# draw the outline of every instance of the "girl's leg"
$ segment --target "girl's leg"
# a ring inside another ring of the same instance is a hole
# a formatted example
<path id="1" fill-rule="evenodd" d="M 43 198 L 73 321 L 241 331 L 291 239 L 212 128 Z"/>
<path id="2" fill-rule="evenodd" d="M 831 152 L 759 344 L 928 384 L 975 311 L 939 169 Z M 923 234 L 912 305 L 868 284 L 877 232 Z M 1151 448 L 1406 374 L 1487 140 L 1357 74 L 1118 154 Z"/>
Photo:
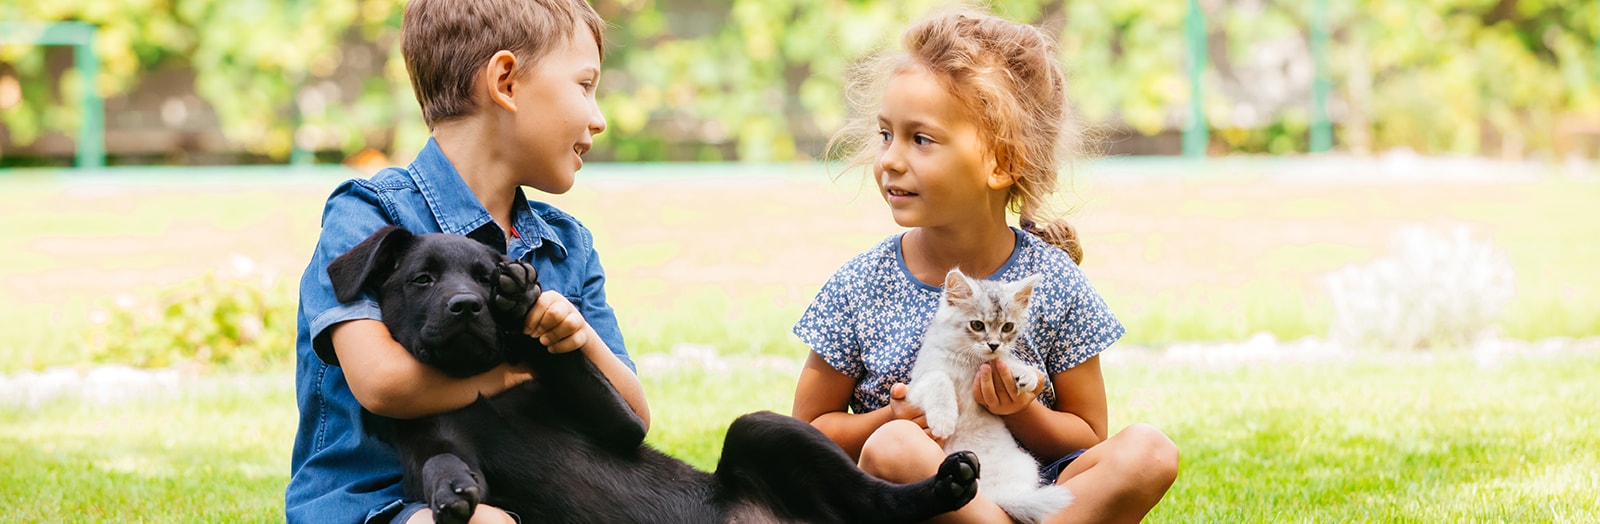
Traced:
<path id="1" fill-rule="evenodd" d="M 919 481 L 936 474 L 939 466 L 947 455 L 937 443 L 928 437 L 921 427 L 907 420 L 895 420 L 884 425 L 874 432 L 863 444 L 859 466 L 868 474 L 892 482 L 904 484 Z M 1009 522 L 1009 517 L 998 507 L 980 494 L 960 510 L 943 515 L 930 521 L 936 523 L 986 523 Z M 982 457 L 979 457 L 979 478 L 982 478 Z"/>
<path id="2" fill-rule="evenodd" d="M 1056 482 L 1071 488 L 1075 498 L 1073 504 L 1047 521 L 1052 524 L 1091 522 L 1140 522 L 1159 501 L 1176 479 L 1178 472 L 1179 453 L 1174 443 L 1158 429 L 1146 424 L 1136 424 L 1126 428 L 1109 439 L 1091 448 L 1064 469 Z"/>

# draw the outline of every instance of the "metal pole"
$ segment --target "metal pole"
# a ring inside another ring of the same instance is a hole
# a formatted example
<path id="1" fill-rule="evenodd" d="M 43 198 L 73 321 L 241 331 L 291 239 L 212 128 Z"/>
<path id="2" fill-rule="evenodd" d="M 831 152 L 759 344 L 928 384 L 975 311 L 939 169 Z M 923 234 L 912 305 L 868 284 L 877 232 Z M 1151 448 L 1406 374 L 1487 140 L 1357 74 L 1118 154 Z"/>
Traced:
<path id="1" fill-rule="evenodd" d="M 1312 124 L 1310 132 L 1310 152 L 1321 153 L 1331 150 L 1332 142 L 1332 127 L 1327 108 L 1327 101 L 1331 85 L 1328 69 L 1328 45 L 1329 37 L 1327 7 L 1327 0 L 1314 0 L 1310 43 L 1315 66 L 1315 73 L 1312 89 Z"/>
<path id="2" fill-rule="evenodd" d="M 1188 74 L 1190 85 L 1190 117 L 1183 135 L 1183 155 L 1192 158 L 1201 158 L 1205 156 L 1208 140 L 1208 129 L 1203 110 L 1201 80 L 1201 74 L 1205 67 L 1207 48 L 1204 15 L 1200 8 L 1198 0 L 1188 0 L 1188 14 L 1185 21 L 1185 34 L 1188 45 L 1189 62 Z"/>
<path id="3" fill-rule="evenodd" d="M 70 21 L 66 22 L 0 22 L 0 42 L 12 42 L 42 46 L 59 45 L 73 46 L 74 65 L 80 76 L 81 92 L 78 100 L 82 119 L 77 142 L 76 166 L 80 168 L 96 168 L 105 166 L 106 157 L 104 139 L 104 104 L 96 89 L 98 69 L 98 57 L 93 47 L 97 30 L 95 26 L 83 22 Z"/>
<path id="4" fill-rule="evenodd" d="M 80 109 L 82 114 L 82 122 L 79 132 L 77 159 L 77 166 L 81 168 L 95 168 L 104 167 L 106 163 L 106 154 L 104 140 L 104 104 L 97 91 L 98 57 L 92 46 L 96 29 L 86 24 L 86 38 L 74 47 L 75 64 L 81 79 Z"/>

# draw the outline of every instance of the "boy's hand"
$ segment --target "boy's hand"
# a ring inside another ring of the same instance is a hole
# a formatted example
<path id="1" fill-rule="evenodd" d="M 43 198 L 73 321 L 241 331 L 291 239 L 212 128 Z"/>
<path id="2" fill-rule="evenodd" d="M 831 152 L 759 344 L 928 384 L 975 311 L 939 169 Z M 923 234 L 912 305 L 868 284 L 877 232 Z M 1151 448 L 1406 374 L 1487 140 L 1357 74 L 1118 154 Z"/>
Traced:
<path id="1" fill-rule="evenodd" d="M 1026 409 L 1042 389 L 1044 377 L 1043 372 L 1030 368 L 1017 371 L 1032 374 L 1035 378 L 1029 388 L 1020 388 L 1010 368 L 1003 359 L 998 359 L 990 363 L 982 365 L 978 371 L 972 392 L 977 403 L 992 413 L 999 416 L 1011 415 Z"/>
<path id="2" fill-rule="evenodd" d="M 592 338 L 597 336 L 575 306 L 564 296 L 553 290 L 547 290 L 538 296 L 527 316 L 524 332 L 546 346 L 551 353 L 564 353 L 579 349 L 588 344 Z"/>

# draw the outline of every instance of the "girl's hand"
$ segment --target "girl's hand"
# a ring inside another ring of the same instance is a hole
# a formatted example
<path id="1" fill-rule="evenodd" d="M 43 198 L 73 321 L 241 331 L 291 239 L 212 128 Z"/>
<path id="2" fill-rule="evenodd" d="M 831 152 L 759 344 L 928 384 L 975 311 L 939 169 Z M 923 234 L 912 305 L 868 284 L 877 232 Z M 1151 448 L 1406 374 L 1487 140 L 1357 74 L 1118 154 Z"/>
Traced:
<path id="1" fill-rule="evenodd" d="M 890 397 L 890 408 L 894 419 L 910 420 L 918 425 L 930 438 L 943 445 L 942 439 L 935 438 L 928 429 L 928 425 L 924 411 L 906 400 L 909 385 L 902 383 L 896 383 L 891 386 Z"/>
<path id="2" fill-rule="evenodd" d="M 585 347 L 596 334 L 576 308 L 566 297 L 554 290 L 544 290 L 534 303 L 526 318 L 524 333 L 536 339 L 552 353 L 564 353 Z"/>
<path id="3" fill-rule="evenodd" d="M 1028 407 L 1042 390 L 1045 378 L 1043 372 L 1033 369 L 1028 370 L 1038 375 L 1033 388 L 1026 391 L 1018 392 L 1017 383 L 1005 361 L 998 359 L 991 363 L 980 366 L 974 381 L 973 395 L 977 403 L 993 414 L 1000 416 L 1006 416 L 1020 412 Z"/>

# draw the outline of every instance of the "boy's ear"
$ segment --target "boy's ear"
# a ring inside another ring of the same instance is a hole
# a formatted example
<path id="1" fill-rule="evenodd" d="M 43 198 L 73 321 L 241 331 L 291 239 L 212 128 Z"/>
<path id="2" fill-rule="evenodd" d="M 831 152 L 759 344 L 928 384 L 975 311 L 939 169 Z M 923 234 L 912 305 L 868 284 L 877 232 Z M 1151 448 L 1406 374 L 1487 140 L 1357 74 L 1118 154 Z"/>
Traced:
<path id="1" fill-rule="evenodd" d="M 517 58 L 511 51 L 501 50 L 494 54 L 483 68 L 480 79 L 481 85 L 485 86 L 484 90 L 492 103 L 512 112 L 517 112 L 514 94 L 516 88 Z"/>
<path id="2" fill-rule="evenodd" d="M 394 272 L 399 254 L 408 249 L 414 237 L 412 233 L 397 226 L 386 226 L 330 262 L 327 269 L 337 299 L 342 303 L 354 301 L 364 289 L 376 288 Z"/>

